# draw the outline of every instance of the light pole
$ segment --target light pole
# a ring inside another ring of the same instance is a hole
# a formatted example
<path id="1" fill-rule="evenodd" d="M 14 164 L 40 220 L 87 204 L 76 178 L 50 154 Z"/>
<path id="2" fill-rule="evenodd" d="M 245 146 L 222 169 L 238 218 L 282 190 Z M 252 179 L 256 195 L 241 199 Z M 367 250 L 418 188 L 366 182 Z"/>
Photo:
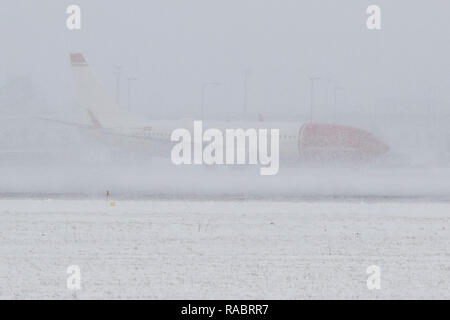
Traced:
<path id="1" fill-rule="evenodd" d="M 315 81 L 320 80 L 320 77 L 311 77 L 310 80 L 311 84 L 310 103 L 310 122 L 314 121 L 313 120 L 313 116 L 314 102 L 314 87 Z"/>
<path id="2" fill-rule="evenodd" d="M 344 89 L 342 88 L 344 87 L 336 86 L 334 88 L 334 97 L 333 112 L 334 120 L 335 124 L 337 120 L 337 92 Z"/>
<path id="3" fill-rule="evenodd" d="M 204 118 L 204 111 L 205 97 L 205 93 L 208 86 L 217 86 L 221 84 L 217 82 L 205 82 L 207 83 L 203 83 L 202 87 L 201 96 L 201 119 L 203 122 Z"/>
<path id="4" fill-rule="evenodd" d="M 247 69 L 245 70 L 244 71 L 244 91 L 243 104 L 242 119 L 243 121 L 246 119 L 247 113 L 248 93 L 248 76 L 250 75 L 250 71 L 251 70 Z"/>
<path id="5" fill-rule="evenodd" d="M 432 86 L 428 88 L 428 113 L 430 126 L 431 128 L 435 128 L 436 124 L 437 115 L 435 103 L 436 101 L 435 96 L 435 92 L 438 88 L 436 86 Z"/>
<path id="6" fill-rule="evenodd" d="M 131 111 L 131 91 L 132 81 L 136 81 L 138 79 L 134 77 L 133 78 L 129 78 L 127 79 L 128 81 L 128 111 Z"/>
<path id="7" fill-rule="evenodd" d="M 114 66 L 115 71 L 114 73 L 116 76 L 116 104 L 119 105 L 120 101 L 120 82 L 121 78 L 122 66 L 121 66 L 115 65 L 117 66 Z"/>

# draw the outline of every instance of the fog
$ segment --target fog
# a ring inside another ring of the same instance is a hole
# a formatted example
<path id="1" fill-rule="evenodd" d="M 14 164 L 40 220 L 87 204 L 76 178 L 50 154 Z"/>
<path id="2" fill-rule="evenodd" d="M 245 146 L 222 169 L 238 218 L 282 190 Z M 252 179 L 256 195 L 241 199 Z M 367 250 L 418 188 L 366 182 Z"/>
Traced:
<path id="1" fill-rule="evenodd" d="M 248 196 L 355 196 L 446 197 L 450 188 L 450 131 L 447 124 L 450 119 L 450 5 L 448 1 L 384 0 L 326 0 L 282 1 L 268 0 L 114 1 L 92 0 L 62 1 L 3 0 L 0 5 L 0 176 L 0 193 L 6 195 L 27 193 L 101 195 L 106 190 L 129 196 L 159 195 Z M 102 143 L 78 127 L 39 119 L 44 118 L 78 124 L 87 124 L 86 111 L 80 106 L 69 57 L 74 52 L 81 52 L 112 98 L 118 98 L 121 112 L 130 112 L 151 123 L 155 120 L 200 119 L 202 103 L 205 119 L 220 121 L 274 121 L 286 123 L 328 123 L 357 127 L 370 132 L 390 148 L 389 153 L 366 162 L 326 163 L 312 161 L 281 164 L 279 174 L 273 177 L 260 177 L 255 167 L 236 167 L 174 166 L 169 157 L 155 157 Z M 73 3 L 81 7 L 81 30 L 68 30 L 66 8 Z M 368 30 L 366 8 L 373 3 L 381 8 L 381 30 Z"/>

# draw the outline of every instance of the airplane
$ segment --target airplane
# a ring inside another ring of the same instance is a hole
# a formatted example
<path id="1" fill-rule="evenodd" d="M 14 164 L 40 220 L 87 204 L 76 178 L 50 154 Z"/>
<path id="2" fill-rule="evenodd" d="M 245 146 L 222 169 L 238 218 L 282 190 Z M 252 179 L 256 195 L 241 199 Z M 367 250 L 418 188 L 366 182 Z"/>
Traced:
<path id="1" fill-rule="evenodd" d="M 126 150 L 142 152 L 159 157 L 170 157 L 170 151 L 174 144 L 171 140 L 171 133 L 178 128 L 186 128 L 192 132 L 194 119 L 164 120 L 149 121 L 126 112 L 122 111 L 95 76 L 87 61 L 81 53 L 71 53 L 70 59 L 75 81 L 78 91 L 79 105 L 85 112 L 89 120 L 90 124 L 78 124 L 50 119 L 43 120 L 55 121 L 67 125 L 72 125 L 88 131 L 90 135 L 110 145 Z M 241 121 L 237 122 L 225 121 L 204 121 L 204 127 L 223 128 L 264 128 L 268 129 L 275 128 L 279 129 L 280 160 L 292 162 L 305 161 L 328 161 L 369 160 L 374 159 L 388 152 L 389 147 L 367 131 L 351 126 L 324 123 L 304 122 L 266 122 L 260 114 L 258 121 Z"/>

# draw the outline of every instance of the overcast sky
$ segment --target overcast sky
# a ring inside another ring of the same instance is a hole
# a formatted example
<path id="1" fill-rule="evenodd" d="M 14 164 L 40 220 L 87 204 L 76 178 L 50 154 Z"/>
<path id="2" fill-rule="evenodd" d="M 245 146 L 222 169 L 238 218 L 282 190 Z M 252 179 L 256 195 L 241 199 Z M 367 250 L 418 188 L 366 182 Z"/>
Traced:
<path id="1" fill-rule="evenodd" d="M 133 89 L 133 102 L 137 110 L 149 113 L 186 115 L 197 112 L 200 103 L 202 83 L 210 81 L 221 82 L 220 86 L 209 88 L 205 98 L 209 113 L 239 113 L 243 104 L 244 70 L 250 70 L 248 78 L 248 112 L 295 114 L 308 111 L 310 95 L 310 77 L 317 76 L 322 78 L 316 89 L 317 104 L 325 111 L 330 108 L 332 92 L 335 84 L 345 87 L 345 102 L 348 106 L 365 107 L 371 100 L 385 98 L 416 102 L 427 98 L 431 89 L 436 99 L 450 102 L 450 2 L 446 0 L 425 1 L 399 0 L 394 1 L 370 0 L 174 0 L 144 1 L 138 0 L 118 1 L 96 0 L 1 0 L 0 5 L 0 84 L 4 84 L 9 76 L 28 75 L 40 86 L 51 104 L 62 108 L 73 100 L 74 91 L 68 58 L 69 52 L 82 52 L 111 93 L 115 90 L 114 65 L 124 65 L 122 83 L 122 104 L 126 104 L 127 77 L 138 77 Z M 79 4 L 82 10 L 82 31 L 69 31 L 66 27 L 66 9 L 69 4 Z M 366 26 L 366 7 L 371 4 L 380 5 L 382 12 L 382 31 L 369 31 Z M 408 113 L 408 105 L 401 105 L 404 110 Z"/>

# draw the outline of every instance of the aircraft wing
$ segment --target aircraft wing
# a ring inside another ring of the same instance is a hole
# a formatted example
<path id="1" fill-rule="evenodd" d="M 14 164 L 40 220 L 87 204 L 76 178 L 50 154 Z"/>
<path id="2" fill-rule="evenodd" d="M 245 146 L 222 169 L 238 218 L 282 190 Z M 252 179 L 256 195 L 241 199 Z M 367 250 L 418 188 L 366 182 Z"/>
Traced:
<path id="1" fill-rule="evenodd" d="M 34 118 L 39 120 L 52 122 L 70 126 L 72 126 L 84 129 L 93 129 L 94 127 L 92 125 L 75 123 L 59 120 L 46 118 L 38 117 L 34 117 Z"/>

